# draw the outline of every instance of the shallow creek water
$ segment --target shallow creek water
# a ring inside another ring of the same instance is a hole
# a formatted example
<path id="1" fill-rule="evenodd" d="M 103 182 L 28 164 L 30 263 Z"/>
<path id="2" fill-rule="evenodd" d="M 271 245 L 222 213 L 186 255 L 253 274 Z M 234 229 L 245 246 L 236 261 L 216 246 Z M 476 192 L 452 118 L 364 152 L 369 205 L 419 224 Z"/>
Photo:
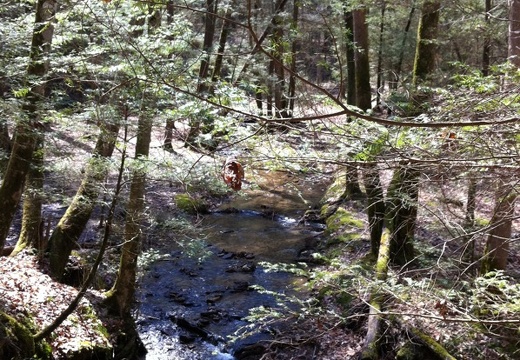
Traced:
<path id="1" fill-rule="evenodd" d="M 234 359 L 234 351 L 244 345 L 252 344 L 266 338 L 267 334 L 260 334 L 229 345 L 227 337 L 246 324 L 243 319 L 251 308 L 259 306 L 276 306 L 275 298 L 249 289 L 249 285 L 259 285 L 271 291 L 304 296 L 295 289 L 295 284 L 302 281 L 287 273 L 266 272 L 259 261 L 291 263 L 300 260 L 302 251 L 310 247 L 320 231 L 318 224 L 303 226 L 298 223 L 304 212 L 318 202 L 325 190 L 324 181 L 318 182 L 284 173 L 258 172 L 248 186 L 234 197 L 232 202 L 224 205 L 217 211 L 204 217 L 202 223 L 210 255 L 201 262 L 187 257 L 175 246 L 163 250 L 168 256 L 152 264 L 142 279 L 138 295 L 139 311 L 137 322 L 141 338 L 148 352 L 145 359 L 180 359 Z"/>

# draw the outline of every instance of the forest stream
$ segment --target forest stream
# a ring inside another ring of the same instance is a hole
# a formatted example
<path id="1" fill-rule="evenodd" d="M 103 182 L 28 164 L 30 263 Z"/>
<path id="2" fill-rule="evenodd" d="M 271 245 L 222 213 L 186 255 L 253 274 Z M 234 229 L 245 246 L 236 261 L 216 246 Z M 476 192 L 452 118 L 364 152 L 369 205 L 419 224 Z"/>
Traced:
<path id="1" fill-rule="evenodd" d="M 274 296 L 249 289 L 251 285 L 258 285 L 273 292 L 305 297 L 303 290 L 298 290 L 298 286 L 303 280 L 285 272 L 266 272 L 262 262 L 279 263 L 292 263 L 305 260 L 322 232 L 321 224 L 299 222 L 305 212 L 319 201 L 325 190 L 324 181 L 318 182 L 296 177 L 287 173 L 261 172 L 255 182 L 259 186 L 250 186 L 234 196 L 232 201 L 223 205 L 203 218 L 201 226 L 206 237 L 206 257 L 202 260 L 186 257 L 176 243 L 172 242 L 171 247 L 160 250 L 169 255 L 150 265 L 140 283 L 138 296 L 139 310 L 137 320 L 139 333 L 148 352 L 145 359 L 239 359 L 237 353 L 260 341 L 268 338 L 269 334 L 259 334 L 244 338 L 230 344 L 227 337 L 248 323 L 243 320 L 251 308 L 260 306 L 273 307 L 277 305 Z"/>

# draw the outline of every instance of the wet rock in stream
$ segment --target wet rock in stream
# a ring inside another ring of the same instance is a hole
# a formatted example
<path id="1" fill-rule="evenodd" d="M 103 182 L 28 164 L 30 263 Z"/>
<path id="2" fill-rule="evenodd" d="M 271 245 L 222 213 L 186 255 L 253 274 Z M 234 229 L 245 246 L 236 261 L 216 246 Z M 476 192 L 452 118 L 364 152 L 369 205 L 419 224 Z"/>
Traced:
<path id="1" fill-rule="evenodd" d="M 199 338 L 210 343 L 215 344 L 224 340 L 223 338 L 204 329 L 200 324 L 196 322 L 174 314 L 170 314 L 169 319 L 178 326 L 181 330 L 180 337 L 180 341 L 184 343 L 189 343 L 193 342 L 198 338 Z"/>

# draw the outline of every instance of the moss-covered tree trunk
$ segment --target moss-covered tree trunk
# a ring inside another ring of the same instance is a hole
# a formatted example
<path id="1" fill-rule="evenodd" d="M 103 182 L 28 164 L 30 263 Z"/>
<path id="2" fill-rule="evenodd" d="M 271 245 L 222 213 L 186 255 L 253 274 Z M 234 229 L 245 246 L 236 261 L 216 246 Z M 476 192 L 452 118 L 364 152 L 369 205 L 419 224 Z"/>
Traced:
<path id="1" fill-rule="evenodd" d="M 371 248 L 371 253 L 375 256 L 377 256 L 379 252 L 380 240 L 383 232 L 385 215 L 385 207 L 384 196 L 378 169 L 376 164 L 368 164 L 364 169 L 364 184 L 367 196 L 367 212 L 370 232 Z"/>
<path id="2" fill-rule="evenodd" d="M 48 72 L 49 64 L 44 55 L 49 52 L 52 40 L 54 28 L 52 24 L 57 6 L 56 0 L 38 0 L 36 4 L 35 24 L 32 37 L 29 65 L 26 71 L 30 82 L 36 79 L 37 83 L 29 84 L 30 90 L 23 108 L 26 118 L 16 125 L 13 146 L 0 191 L 0 207 L 2 211 L 0 218 L 0 250 L 3 249 L 9 230 L 22 194 L 26 176 L 29 170 L 36 141 L 36 129 L 40 116 L 37 106 L 46 92 L 45 82 L 41 81 L 43 76 Z"/>
<path id="3" fill-rule="evenodd" d="M 371 292 L 369 303 L 370 308 L 367 326 L 367 333 L 363 350 L 359 359 L 366 360 L 374 360 L 379 359 L 380 350 L 379 341 L 381 335 L 380 314 L 384 301 L 384 296 L 379 289 L 379 284 L 376 282 Z M 386 281 L 388 272 L 388 266 L 390 254 L 390 234 L 386 229 L 378 242 L 380 246 L 378 250 L 376 265 L 376 280 L 380 282 Z"/>
<path id="4" fill-rule="evenodd" d="M 80 236 L 84 230 L 86 225 L 89 220 L 97 199 L 101 190 L 100 184 L 107 175 L 109 167 L 108 160 L 112 155 L 115 145 L 120 126 L 118 122 L 114 124 L 104 124 L 101 129 L 93 154 L 86 167 L 84 177 L 77 192 L 67 210 L 60 220 L 53 232 L 49 240 L 50 258 L 50 266 L 51 276 L 60 281 L 69 257 Z"/>
<path id="5" fill-rule="evenodd" d="M 436 66 L 437 50 L 437 45 L 438 25 L 439 21 L 441 4 L 439 0 L 426 0 L 423 4 L 421 18 L 419 24 L 415 58 L 413 73 L 413 82 L 414 86 L 420 85 L 420 84 L 429 80 L 434 71 Z"/>
<path id="6" fill-rule="evenodd" d="M 46 246 L 44 243 L 44 229 L 41 212 L 43 201 L 43 190 L 44 180 L 43 167 L 44 135 L 41 133 L 35 135 L 36 139 L 36 146 L 33 156 L 32 163 L 26 178 L 26 186 L 23 206 L 22 225 L 19 238 L 11 256 L 14 256 L 27 247 L 38 249 L 40 255 Z"/>
<path id="7" fill-rule="evenodd" d="M 414 259 L 414 235 L 416 224 L 419 188 L 419 171 L 408 163 L 402 162 L 395 171 L 391 181 L 387 192 L 386 215 L 386 223 L 391 235 L 390 246 L 390 259 L 392 263 L 403 266 L 410 265 Z"/>
<path id="8" fill-rule="evenodd" d="M 146 167 L 144 163 L 148 157 L 151 137 L 152 121 L 148 114 L 142 114 L 139 119 L 138 130 L 135 153 L 135 166 L 132 173 L 133 174 L 127 208 L 125 228 L 125 241 L 122 247 L 122 250 L 117 278 L 113 287 L 107 294 L 106 301 L 113 310 L 123 317 L 131 317 L 130 313 L 134 302 L 137 266 L 138 256 L 140 252 L 142 232 L 141 225 L 143 218 L 146 172 Z"/>
<path id="9" fill-rule="evenodd" d="M 493 270 L 505 270 L 508 262 L 509 248 L 509 243 L 511 240 L 512 226 L 512 222 L 514 218 L 515 204 L 518 194 L 512 185 L 500 180 L 496 193 L 496 199 L 494 213 L 490 223 L 490 229 L 484 252 L 484 258 L 481 267 L 481 273 L 484 274 Z"/>

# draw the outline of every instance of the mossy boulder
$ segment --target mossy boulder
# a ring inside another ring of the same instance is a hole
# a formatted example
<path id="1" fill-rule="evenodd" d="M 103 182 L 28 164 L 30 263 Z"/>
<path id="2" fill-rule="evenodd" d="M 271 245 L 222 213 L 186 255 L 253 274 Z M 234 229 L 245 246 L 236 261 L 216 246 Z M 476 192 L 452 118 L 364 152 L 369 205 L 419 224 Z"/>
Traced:
<path id="1" fill-rule="evenodd" d="M 346 187 L 346 171 L 340 171 L 335 174 L 334 179 L 331 185 L 327 189 L 320 202 L 321 207 L 331 204 L 339 202 L 342 198 L 344 194 Z"/>
<path id="2" fill-rule="evenodd" d="M 349 211 L 342 207 L 338 207 L 336 211 L 326 219 L 326 229 L 325 234 L 334 240 L 334 242 L 347 242 L 361 238 L 361 233 L 365 227 L 365 225 L 363 221 L 357 218 Z"/>
<path id="3" fill-rule="evenodd" d="M 177 194 L 174 199 L 177 207 L 181 210 L 189 214 L 194 215 L 202 213 L 207 213 L 209 210 L 209 206 L 204 200 L 192 197 L 188 194 Z"/>
<path id="4" fill-rule="evenodd" d="M 47 343 L 43 342 L 35 342 L 33 336 L 31 329 L 33 326 L 29 320 L 25 318 L 21 321 L 5 313 L 0 311 L 0 359 L 11 359 L 18 360 L 30 358 L 47 359 L 51 359 L 51 349 Z"/>

